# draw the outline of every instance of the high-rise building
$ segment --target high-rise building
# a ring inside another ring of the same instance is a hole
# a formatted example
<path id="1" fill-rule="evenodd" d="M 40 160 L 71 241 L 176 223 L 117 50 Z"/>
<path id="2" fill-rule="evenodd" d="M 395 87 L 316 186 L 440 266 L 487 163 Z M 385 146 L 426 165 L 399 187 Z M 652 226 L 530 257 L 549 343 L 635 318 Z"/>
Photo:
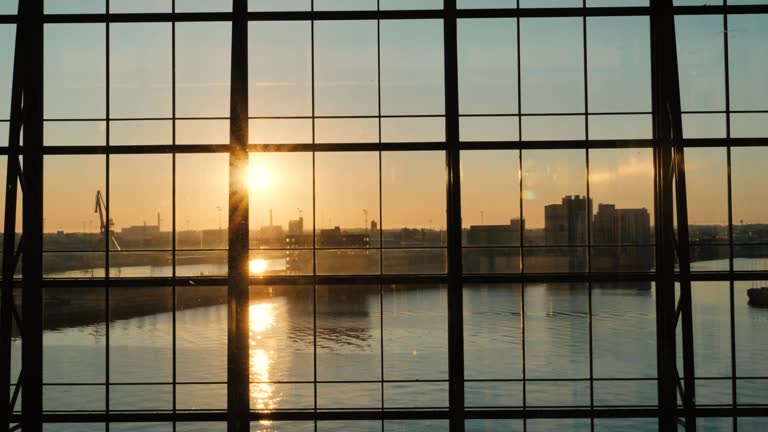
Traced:
<path id="1" fill-rule="evenodd" d="M 648 244 L 651 237 L 650 218 L 650 214 L 648 210 L 644 208 L 634 209 L 616 209 L 615 204 L 599 204 L 597 213 L 595 214 L 592 229 L 593 244 L 611 244 L 615 245 L 638 244 Z"/>
<path id="2" fill-rule="evenodd" d="M 599 204 L 597 212 L 594 216 L 592 227 L 592 269 L 600 271 L 609 271 L 620 269 L 627 271 L 649 271 L 653 265 L 653 249 L 647 246 L 643 247 L 637 245 L 648 245 L 652 239 L 649 211 L 645 208 L 633 209 L 617 209 L 614 204 Z"/>
<path id="3" fill-rule="evenodd" d="M 552 204 L 545 206 L 545 244 L 551 246 L 580 245 L 586 245 L 587 241 L 587 216 L 592 214 L 592 200 L 584 196 L 575 195 L 573 196 L 566 196 L 562 198 L 561 204 Z"/>

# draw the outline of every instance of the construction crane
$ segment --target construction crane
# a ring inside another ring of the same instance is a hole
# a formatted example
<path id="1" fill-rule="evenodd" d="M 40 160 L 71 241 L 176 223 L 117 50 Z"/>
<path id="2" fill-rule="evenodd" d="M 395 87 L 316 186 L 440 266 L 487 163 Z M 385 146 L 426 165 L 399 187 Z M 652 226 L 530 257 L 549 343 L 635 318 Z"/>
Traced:
<path id="1" fill-rule="evenodd" d="M 101 191 L 97 189 L 95 200 L 95 208 L 94 213 L 98 213 L 100 220 L 100 234 L 104 235 L 108 235 L 115 249 L 120 250 L 121 249 L 114 235 L 112 228 L 114 226 L 114 222 L 112 218 L 109 218 L 108 224 L 106 223 L 105 218 L 105 212 L 107 211 L 107 207 Z"/>

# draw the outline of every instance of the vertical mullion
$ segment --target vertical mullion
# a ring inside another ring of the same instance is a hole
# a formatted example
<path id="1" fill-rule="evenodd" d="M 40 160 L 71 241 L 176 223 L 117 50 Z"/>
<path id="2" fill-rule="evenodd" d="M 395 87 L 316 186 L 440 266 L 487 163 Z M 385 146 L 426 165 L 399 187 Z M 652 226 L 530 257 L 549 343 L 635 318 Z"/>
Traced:
<path id="1" fill-rule="evenodd" d="M 675 298 L 674 266 L 675 262 L 673 174 L 673 143 L 669 101 L 670 88 L 678 85 L 677 76 L 669 77 L 670 59 L 668 50 L 674 46 L 669 39 L 674 33 L 674 20 L 672 0 L 658 0 L 651 2 L 651 43 L 654 155 L 654 180 L 656 259 L 656 308 L 657 330 L 657 355 L 659 430 L 664 432 L 677 430 L 676 415 L 677 404 Z"/>
<path id="2" fill-rule="evenodd" d="M 381 73 L 381 19 L 376 19 L 377 33 L 377 79 L 378 141 L 379 145 L 378 158 L 378 175 L 379 209 L 379 230 L 378 228 L 379 241 L 378 245 L 379 251 L 379 272 L 383 275 L 383 226 L 382 163 L 382 134 Z M 384 297 L 383 293 L 384 285 L 379 281 L 380 321 L 380 376 L 382 381 L 380 385 L 381 395 L 381 408 L 383 412 L 385 408 L 385 397 L 384 382 L 385 378 L 384 369 Z M 377 11 L 380 11 L 380 5 L 381 1 L 377 0 Z M 382 419 L 382 431 L 384 431 L 384 422 Z M 368 227 L 363 226 L 366 231 Z"/>
<path id="3" fill-rule="evenodd" d="M 42 249 L 43 227 L 43 121 L 43 0 L 25 0 L 25 9 L 21 20 L 24 26 L 25 82 L 23 100 L 24 104 L 23 119 L 23 174 L 24 182 L 22 226 L 24 230 L 22 271 L 24 284 L 23 292 L 22 313 L 24 321 L 24 340 L 22 346 L 23 367 L 22 420 L 25 432 L 40 432 L 42 428 L 42 412 L 43 408 L 42 391 L 43 357 L 42 316 Z"/>
<path id="4" fill-rule="evenodd" d="M 172 361 L 172 411 L 175 416 L 177 409 L 177 289 L 176 278 L 177 274 L 176 263 L 177 258 L 176 243 L 176 175 L 177 161 L 175 147 L 177 138 L 176 105 L 177 100 L 176 85 L 176 23 L 175 19 L 171 23 L 171 49 L 172 114 L 172 144 L 174 148 L 172 155 L 172 214 L 171 223 L 172 277 L 173 281 L 172 288 Z M 176 7 L 176 0 L 172 0 L 172 11 L 175 17 Z M 172 425 L 173 432 L 177 429 L 175 417 Z"/>
<path id="5" fill-rule="evenodd" d="M 456 0 L 444 0 L 444 51 L 445 73 L 445 96 L 446 160 L 447 182 L 446 186 L 447 204 L 448 288 L 448 330 L 450 431 L 455 432 L 464 432 L 464 369 L 462 297 L 461 215 L 459 120 L 458 72 Z"/>
<path id="6" fill-rule="evenodd" d="M 731 400 L 732 408 L 736 409 L 738 404 L 737 395 L 737 377 L 735 319 L 734 258 L 733 208 L 732 171 L 732 152 L 730 140 L 731 136 L 730 78 L 729 61 L 729 48 L 728 1 L 724 0 L 723 26 L 724 58 L 725 114 L 726 118 L 727 158 L 728 222 L 729 244 L 729 310 L 730 340 L 731 370 L 731 388 L 732 396 Z M 738 432 L 738 427 L 737 415 L 733 415 L 732 420 L 733 431 Z"/>
<path id="7" fill-rule="evenodd" d="M 522 397 L 524 418 L 523 421 L 523 431 L 527 431 L 527 417 L 525 414 L 527 410 L 527 377 L 526 362 L 525 301 L 526 284 L 520 284 L 521 298 L 521 353 L 522 371 Z M 525 237 L 523 187 L 523 163 L 522 148 L 518 148 L 519 177 L 518 179 L 519 193 L 520 242 L 520 267 L 521 275 L 525 277 Z M 521 91 L 522 87 L 521 82 L 521 42 L 520 40 L 521 32 L 520 28 L 521 22 L 519 15 L 516 19 L 516 34 L 517 102 L 518 141 L 522 141 L 522 102 Z M 519 0 L 516 0 L 516 7 L 519 7 Z"/>
<path id="8" fill-rule="evenodd" d="M 2 265 L 2 302 L 0 306 L 1 315 L 0 334 L 0 370 L 2 374 L 0 381 L 0 388 L 10 389 L 14 379 L 11 375 L 12 349 L 13 315 L 10 311 L 16 308 L 14 296 L 14 275 L 17 267 L 16 254 L 17 201 L 19 186 L 20 164 L 19 165 L 22 95 L 23 86 L 22 71 L 23 34 L 21 24 L 16 24 L 14 47 L 12 86 L 8 142 L 9 150 L 7 158 L 6 175 L 6 194 L 4 206 L 3 250 Z M 10 416 L 15 407 L 11 405 L 11 398 L 9 392 L 3 390 L 0 394 L 0 407 L 8 407 L 7 416 L 3 416 L 0 422 L 0 428 L 10 429 Z M 18 379 L 13 387 L 14 391 L 18 390 L 21 383 Z M 24 7 L 23 2 L 19 8 Z"/>
<path id="9" fill-rule="evenodd" d="M 317 411 L 318 407 L 317 390 L 317 296 L 317 287 L 315 278 L 317 275 L 317 266 L 316 221 L 317 217 L 316 202 L 316 153 L 314 145 L 316 142 L 316 112 L 315 102 L 316 96 L 315 73 L 315 19 L 310 20 L 311 80 L 311 92 L 312 142 L 313 146 L 312 151 L 312 250 L 313 257 L 312 262 L 312 267 L 313 283 L 312 288 L 313 306 L 312 310 L 313 318 L 313 413 L 314 417 L 313 422 L 314 430 L 317 431 Z M 311 0 L 311 10 L 314 11 L 314 0 Z"/>
<path id="10" fill-rule="evenodd" d="M 584 101 L 584 113 L 585 137 L 586 141 L 585 156 L 586 171 L 585 175 L 586 187 L 586 193 L 587 237 L 587 270 L 588 274 L 592 274 L 592 224 L 593 210 L 589 176 L 590 172 L 589 125 L 589 99 L 588 76 L 588 54 L 587 29 L 586 0 L 582 0 L 582 6 L 584 13 L 582 19 L 583 67 Z M 593 329 L 593 284 L 591 278 L 587 284 L 588 294 L 588 322 L 589 388 L 590 410 L 594 410 L 594 349 L 593 338 L 594 334 Z M 594 432 L 595 428 L 594 416 L 590 416 L 590 430 Z"/>
<path id="11" fill-rule="evenodd" d="M 677 240 L 676 244 L 679 264 L 680 282 L 680 296 L 681 324 L 683 359 L 683 375 L 684 385 L 683 404 L 685 412 L 685 426 L 688 431 L 697 431 L 695 367 L 693 329 L 691 275 L 690 264 L 690 244 L 689 239 L 687 194 L 686 183 L 684 148 L 682 142 L 682 130 L 679 85 L 679 75 L 677 61 L 677 53 L 675 44 L 668 44 L 669 48 L 666 57 L 665 77 L 673 83 L 667 89 L 666 99 L 670 124 L 668 125 L 672 142 L 670 144 L 673 150 L 673 165 L 675 192 L 675 201 L 677 208 Z M 676 33 L 674 25 L 674 15 L 670 15 L 670 22 L 667 36 L 670 41 L 676 41 Z M 671 190 L 667 193 L 672 194 Z"/>
<path id="12" fill-rule="evenodd" d="M 109 422 L 110 408 L 110 348 L 111 344 L 110 319 L 110 265 L 111 225 L 110 202 L 111 196 L 110 175 L 111 113 L 110 105 L 111 101 L 110 86 L 111 78 L 110 55 L 110 0 L 104 0 L 106 13 L 105 36 L 105 73 L 106 77 L 105 106 L 105 116 L 106 120 L 105 131 L 105 189 L 106 194 L 105 203 L 105 218 L 106 225 L 104 235 L 105 261 L 105 342 L 106 346 L 105 359 L 105 409 L 107 418 L 106 431 L 109 432 L 110 426 Z"/>
<path id="13" fill-rule="evenodd" d="M 249 203 L 248 188 L 245 180 L 248 167 L 248 79 L 247 0 L 233 0 L 230 98 L 229 199 L 229 215 L 228 238 L 229 243 L 228 266 L 228 376 L 227 384 L 228 404 L 228 432 L 247 432 L 249 428 L 249 340 L 248 313 L 249 293 L 248 289 L 249 227 Z"/>

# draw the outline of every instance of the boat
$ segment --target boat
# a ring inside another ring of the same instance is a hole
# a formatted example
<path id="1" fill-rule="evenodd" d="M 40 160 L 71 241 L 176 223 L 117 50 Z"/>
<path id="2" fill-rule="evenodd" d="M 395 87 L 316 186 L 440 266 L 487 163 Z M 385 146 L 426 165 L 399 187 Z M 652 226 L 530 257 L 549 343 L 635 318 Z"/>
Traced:
<path id="1" fill-rule="evenodd" d="M 747 290 L 747 294 L 749 299 L 748 303 L 750 306 L 757 307 L 768 308 L 768 287 L 761 287 L 757 288 L 751 288 Z"/>

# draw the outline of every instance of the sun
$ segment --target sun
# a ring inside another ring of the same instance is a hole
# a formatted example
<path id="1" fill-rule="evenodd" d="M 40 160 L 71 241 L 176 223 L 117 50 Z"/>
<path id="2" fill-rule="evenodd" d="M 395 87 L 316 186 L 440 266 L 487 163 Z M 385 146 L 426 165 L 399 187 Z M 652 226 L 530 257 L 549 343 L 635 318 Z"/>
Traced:
<path id="1" fill-rule="evenodd" d="M 273 177 L 271 172 L 266 166 L 255 164 L 250 164 L 248 168 L 247 177 L 247 182 L 248 186 L 251 191 L 262 191 L 267 189 L 273 184 Z"/>
<path id="2" fill-rule="evenodd" d="M 249 270 L 252 275 L 260 275 L 266 272 L 268 266 L 268 262 L 264 259 L 254 259 L 249 262 Z"/>

